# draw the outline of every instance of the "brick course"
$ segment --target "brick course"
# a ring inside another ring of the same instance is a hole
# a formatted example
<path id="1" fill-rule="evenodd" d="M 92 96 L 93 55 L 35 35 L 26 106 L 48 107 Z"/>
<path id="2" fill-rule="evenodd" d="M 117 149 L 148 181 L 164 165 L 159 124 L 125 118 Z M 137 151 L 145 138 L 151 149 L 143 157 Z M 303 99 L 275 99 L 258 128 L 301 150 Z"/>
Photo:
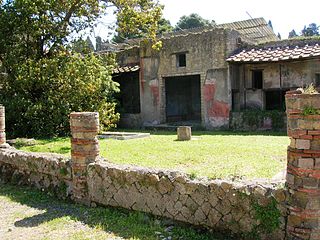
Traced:
<path id="1" fill-rule="evenodd" d="M 0 145 L 2 145 L 6 143 L 5 126 L 5 110 L 4 106 L 0 105 Z"/>

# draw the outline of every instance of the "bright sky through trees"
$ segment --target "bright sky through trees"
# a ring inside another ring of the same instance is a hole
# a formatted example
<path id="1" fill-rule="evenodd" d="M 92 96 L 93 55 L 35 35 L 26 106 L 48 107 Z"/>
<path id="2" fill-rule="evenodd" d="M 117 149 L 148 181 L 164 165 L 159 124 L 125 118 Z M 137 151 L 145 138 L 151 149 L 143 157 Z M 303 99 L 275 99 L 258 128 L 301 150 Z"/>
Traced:
<path id="1" fill-rule="evenodd" d="M 192 13 L 197 13 L 205 19 L 214 20 L 218 23 L 224 23 L 249 19 L 251 15 L 252 18 L 263 17 L 268 21 L 271 20 L 275 32 L 280 34 L 283 39 L 288 37 L 289 32 L 294 29 L 299 35 L 304 26 L 314 22 L 318 25 L 320 25 L 319 9 L 320 9 L 320 0 L 291 1 L 287 0 L 270 0 L 266 1 L 256 0 L 225 0 L 221 1 L 207 0 L 159 0 L 161 4 L 166 5 L 163 12 L 165 18 L 170 20 L 171 24 L 174 26 L 182 15 L 188 15 Z M 113 18 L 107 17 L 103 19 L 104 24 L 100 24 L 95 30 L 95 35 L 101 35 L 105 40 L 108 36 L 106 27 L 110 22 L 114 22 Z"/>

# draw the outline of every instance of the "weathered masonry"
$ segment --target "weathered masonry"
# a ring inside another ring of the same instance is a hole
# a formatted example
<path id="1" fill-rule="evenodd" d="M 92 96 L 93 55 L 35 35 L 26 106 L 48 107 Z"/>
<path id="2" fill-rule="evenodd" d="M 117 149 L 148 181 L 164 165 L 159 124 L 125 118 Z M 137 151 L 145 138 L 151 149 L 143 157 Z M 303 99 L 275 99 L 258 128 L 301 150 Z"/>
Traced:
<path id="1" fill-rule="evenodd" d="M 114 79 L 120 83 L 122 92 L 121 97 L 122 108 L 121 121 L 122 126 L 133 127 L 153 126 L 166 123 L 171 124 L 180 123 L 199 124 L 208 129 L 224 127 L 237 127 L 242 130 L 245 126 L 240 122 L 244 111 L 252 110 L 265 111 L 275 110 L 279 111 L 278 120 L 283 123 L 278 125 L 285 126 L 285 92 L 312 83 L 316 86 L 320 86 L 320 39 L 307 39 L 279 40 L 263 18 L 219 25 L 215 28 L 172 33 L 162 37 L 163 47 L 159 52 L 153 51 L 150 44 L 141 43 L 132 39 L 126 49 L 117 52 L 119 67 L 115 72 Z M 267 129 L 276 125 L 267 115 L 262 120 L 262 128 Z"/>
<path id="2" fill-rule="evenodd" d="M 230 73 L 232 94 L 233 110 L 238 111 L 246 109 L 279 110 L 285 111 L 285 92 L 291 89 L 295 89 L 300 87 L 304 87 L 312 83 L 318 88 L 320 85 L 320 41 L 312 39 L 307 40 L 289 40 L 267 43 L 253 47 L 238 50 L 237 52 L 227 59 L 230 66 Z"/>
<path id="3" fill-rule="evenodd" d="M 114 75 L 114 80 L 119 82 L 122 93 L 119 99 L 122 107 L 121 122 L 122 126 L 135 127 L 152 126 L 167 123 L 187 122 L 201 125 L 209 129 L 229 126 L 229 117 L 232 106 L 232 99 L 231 84 L 228 64 L 225 60 L 236 50 L 242 46 L 278 39 L 264 19 L 255 19 L 235 23 L 218 25 L 214 28 L 206 29 L 196 29 L 185 32 L 178 32 L 162 36 L 163 48 L 159 51 L 153 50 L 151 44 L 139 41 L 131 40 L 129 45 L 123 50 L 116 52 L 119 66 Z"/>
<path id="4" fill-rule="evenodd" d="M 302 94 L 296 91 L 292 91 L 286 93 L 286 102 L 288 118 L 288 135 L 291 139 L 291 143 L 288 149 L 287 176 L 287 185 L 289 194 L 288 199 L 288 208 L 287 235 L 288 239 L 320 239 L 320 181 L 320 94 Z"/>

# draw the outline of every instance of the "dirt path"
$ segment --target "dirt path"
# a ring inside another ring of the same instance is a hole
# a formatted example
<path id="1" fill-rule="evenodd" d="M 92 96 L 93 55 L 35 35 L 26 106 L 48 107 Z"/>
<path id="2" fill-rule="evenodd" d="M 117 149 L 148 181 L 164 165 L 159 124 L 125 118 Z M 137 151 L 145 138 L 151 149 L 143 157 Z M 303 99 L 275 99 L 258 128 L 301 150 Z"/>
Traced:
<path id="1" fill-rule="evenodd" d="M 143 213 L 119 209 L 104 207 L 91 208 L 65 201 L 58 200 L 54 197 L 42 192 L 29 187 L 22 187 L 5 184 L 0 183 L 0 240 L 71 240 L 122 240 L 124 239 L 143 240 L 222 240 L 232 238 L 217 234 L 213 234 L 205 230 L 195 229 L 180 224 L 176 224 L 169 220 L 159 218 Z"/>
<path id="2" fill-rule="evenodd" d="M 91 227 L 84 223 L 69 216 L 67 209 L 58 209 L 57 206 L 53 206 L 49 212 L 43 209 L 30 206 L 11 200 L 10 197 L 0 195 L 0 240 L 6 240 L 21 239 L 25 240 L 44 239 L 117 239 L 124 239 L 124 238 L 115 236 L 112 232 L 106 232 L 96 227 Z"/>

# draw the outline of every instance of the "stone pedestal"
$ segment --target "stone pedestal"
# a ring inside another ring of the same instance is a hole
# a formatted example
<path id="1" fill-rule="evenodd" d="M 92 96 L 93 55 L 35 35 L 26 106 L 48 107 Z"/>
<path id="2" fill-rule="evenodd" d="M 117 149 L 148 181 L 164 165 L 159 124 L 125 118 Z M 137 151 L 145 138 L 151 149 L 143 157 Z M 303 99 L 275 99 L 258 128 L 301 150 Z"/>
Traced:
<path id="1" fill-rule="evenodd" d="M 179 141 L 186 141 L 191 140 L 191 127 L 187 126 L 181 126 L 177 128 L 177 136 Z"/>
<path id="2" fill-rule="evenodd" d="M 288 203 L 287 239 L 304 239 L 313 240 L 320 239 L 320 94 L 302 94 L 292 91 L 286 93 L 286 103 L 288 122 L 288 132 L 291 142 L 288 148 L 287 161 L 287 175 L 286 177 L 289 196 Z"/>
<path id="3" fill-rule="evenodd" d="M 90 203 L 88 198 L 87 187 L 87 181 L 86 177 L 87 173 L 87 165 L 96 162 L 99 158 L 99 142 L 97 137 L 99 130 L 99 114 L 95 112 L 74 112 L 70 114 L 70 122 L 72 139 L 71 140 L 71 159 L 73 178 L 73 199 L 78 202 L 88 204 Z"/>

